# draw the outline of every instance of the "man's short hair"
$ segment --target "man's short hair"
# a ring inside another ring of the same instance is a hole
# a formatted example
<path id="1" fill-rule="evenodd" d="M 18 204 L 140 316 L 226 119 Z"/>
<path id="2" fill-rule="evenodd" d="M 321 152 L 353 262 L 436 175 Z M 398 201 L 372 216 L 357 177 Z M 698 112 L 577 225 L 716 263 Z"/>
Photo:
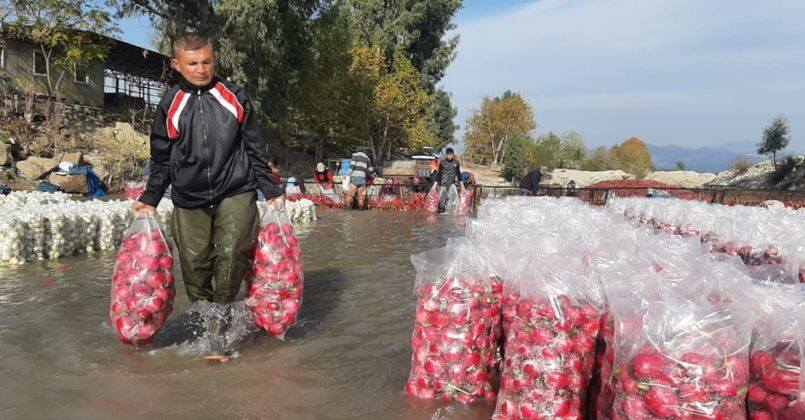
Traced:
<path id="1" fill-rule="evenodd" d="M 184 35 L 176 39 L 173 43 L 173 53 L 175 57 L 178 51 L 182 50 L 187 51 L 193 51 L 201 49 L 207 47 L 211 45 L 209 39 L 199 35 L 193 34 L 187 34 L 189 35 Z"/>
<path id="2" fill-rule="evenodd" d="M 454 150 L 451 148 L 447 148 L 445 152 L 445 154 L 454 154 Z"/>

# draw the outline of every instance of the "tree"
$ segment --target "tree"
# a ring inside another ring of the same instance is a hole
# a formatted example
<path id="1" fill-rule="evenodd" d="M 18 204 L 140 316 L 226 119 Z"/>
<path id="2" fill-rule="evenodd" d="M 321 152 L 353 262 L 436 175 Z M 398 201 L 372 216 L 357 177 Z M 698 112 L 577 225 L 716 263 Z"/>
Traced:
<path id="1" fill-rule="evenodd" d="M 455 142 L 455 132 L 459 127 L 454 123 L 454 119 L 457 114 L 457 109 L 451 105 L 450 94 L 438 88 L 431 97 L 430 106 L 432 112 L 432 116 L 429 129 L 436 141 L 434 148 L 438 150 L 446 146 Z"/>
<path id="2" fill-rule="evenodd" d="M 526 136 L 517 134 L 512 137 L 506 146 L 508 158 L 505 164 L 501 175 L 507 180 L 522 179 L 528 172 L 532 165 L 530 158 L 530 150 L 534 145 L 533 140 Z"/>
<path id="3" fill-rule="evenodd" d="M 560 137 L 560 146 L 558 167 L 563 168 L 578 169 L 582 166 L 586 156 L 586 149 L 581 135 L 574 131 L 570 131 L 562 134 Z"/>
<path id="4" fill-rule="evenodd" d="M 515 135 L 526 135 L 537 128 L 531 107 L 520 94 L 508 91 L 501 97 L 493 98 L 485 97 L 479 109 L 474 110 L 468 121 L 467 133 L 465 135 L 468 156 L 481 162 L 490 162 L 493 168 L 497 168 L 504 163 L 506 158 L 505 147 L 508 141 Z"/>
<path id="5" fill-rule="evenodd" d="M 221 25 L 217 34 L 218 54 L 217 58 L 223 73 L 244 87 L 257 100 L 261 112 L 267 117 L 264 121 L 284 139 L 297 128 L 294 124 L 298 110 L 302 76 L 313 66 L 312 36 L 309 24 L 313 14 L 317 12 L 319 2 L 315 0 L 262 1 L 240 0 L 231 0 L 218 3 L 215 12 Z"/>
<path id="6" fill-rule="evenodd" d="M 359 143 L 369 145 L 381 160 L 396 147 L 441 146 L 452 142 L 456 128 L 452 121 L 456 113 L 447 94 L 435 87 L 454 55 L 458 38 L 445 35 L 453 28 L 452 17 L 461 5 L 461 0 L 399 0 L 393 1 L 365 0 L 110 0 L 118 9 L 119 15 L 146 14 L 160 33 L 154 41 L 165 49 L 180 34 L 190 32 L 212 37 L 217 54 L 220 74 L 244 86 L 250 93 L 260 115 L 272 138 L 287 146 L 314 153 L 319 159 L 327 153 L 345 153 Z M 379 58 L 368 50 L 380 50 Z"/>
<path id="7" fill-rule="evenodd" d="M 614 165 L 612 160 L 611 151 L 609 148 L 601 146 L 596 148 L 589 152 L 589 158 L 585 160 L 581 168 L 586 171 L 599 171 L 613 169 Z"/>
<path id="8" fill-rule="evenodd" d="M 297 126 L 314 137 L 313 145 L 303 139 L 299 145 L 291 142 L 290 146 L 313 147 L 316 159 L 320 160 L 329 154 L 340 155 L 350 153 L 360 142 L 348 129 L 354 113 L 350 98 L 354 96 L 351 91 L 350 70 L 353 58 L 351 51 L 354 46 L 354 40 L 347 20 L 340 14 L 330 10 L 323 13 L 313 27 L 312 44 L 313 58 L 311 66 L 302 71 L 299 104 L 299 113 L 295 122 Z"/>
<path id="9" fill-rule="evenodd" d="M 734 171 L 737 174 L 742 174 L 746 172 L 753 166 L 753 162 L 748 156 L 744 155 L 737 155 L 731 161 L 729 169 Z"/>
<path id="10" fill-rule="evenodd" d="M 544 166 L 551 170 L 561 166 L 562 154 L 562 139 L 552 131 L 546 134 L 538 136 L 533 147 L 529 149 L 529 160 L 533 166 Z"/>
<path id="11" fill-rule="evenodd" d="M 363 139 L 371 149 L 374 161 L 378 165 L 390 157 L 392 150 L 402 147 L 419 148 L 436 145 L 436 140 L 428 130 L 428 123 L 430 119 L 429 98 L 417 71 L 410 62 L 403 57 L 397 57 L 390 71 L 387 62 L 379 47 L 353 47 L 353 62 L 350 69 L 352 95 L 349 101 L 354 111 L 351 128 L 356 137 Z"/>
<path id="12" fill-rule="evenodd" d="M 786 119 L 782 117 L 777 117 L 765 128 L 761 142 L 758 146 L 758 154 L 772 154 L 775 168 L 777 167 L 776 156 L 777 152 L 785 149 L 788 145 L 790 140 L 789 135 L 790 128 Z"/>
<path id="13" fill-rule="evenodd" d="M 267 0 L 263 1 L 235 0 L 110 0 L 118 9 L 118 16 L 142 14 L 149 17 L 160 34 L 157 39 L 162 49 L 167 49 L 171 42 L 181 35 L 188 33 L 195 33 L 211 38 L 216 49 L 219 74 L 244 86 L 250 93 L 258 111 L 274 136 L 284 139 L 298 128 L 293 125 L 298 121 L 299 103 L 302 75 L 309 72 L 313 62 L 312 37 L 314 15 L 320 14 L 323 0 Z"/>
<path id="14" fill-rule="evenodd" d="M 649 152 L 644 142 L 637 138 L 633 137 L 623 142 L 620 146 L 614 146 L 611 153 L 614 162 L 618 168 L 641 177 L 645 176 L 649 171 L 653 170 L 653 163 Z"/>
<path id="15" fill-rule="evenodd" d="M 685 170 L 685 166 L 683 161 L 677 161 L 676 163 L 676 167 L 675 169 L 679 171 L 683 171 Z"/>
<path id="16" fill-rule="evenodd" d="M 181 35 L 188 33 L 195 33 L 205 36 L 212 36 L 217 35 L 220 24 L 218 17 L 215 12 L 214 5 L 219 2 L 212 0 L 108 0 L 109 5 L 117 8 L 117 17 L 123 17 L 135 15 L 144 15 L 149 17 L 153 25 L 158 31 L 158 44 L 163 53 L 170 53 L 170 44 Z"/>
<path id="17" fill-rule="evenodd" d="M 45 72 L 45 86 L 48 96 L 45 115 L 48 127 L 53 127 L 52 120 L 56 111 L 54 104 L 60 103 L 62 83 L 67 72 L 86 69 L 89 64 L 95 60 L 102 60 L 106 55 L 110 46 L 106 40 L 96 34 L 115 34 L 116 28 L 111 25 L 111 15 L 106 9 L 89 0 L 15 0 L 13 13 L 17 20 L 8 26 L 9 32 L 14 36 L 32 41 L 44 56 Z"/>
<path id="18" fill-rule="evenodd" d="M 348 0 L 340 3 L 341 10 L 349 15 L 359 41 L 365 45 L 377 45 L 392 66 L 396 57 L 405 57 L 420 73 L 427 84 L 429 91 L 433 91 L 443 76 L 446 68 L 454 58 L 458 40 L 458 36 L 446 37 L 447 32 L 455 27 L 451 20 L 462 5 L 462 0 L 402 0 L 390 1 L 368 0 Z"/>
<path id="19" fill-rule="evenodd" d="M 348 17 L 358 44 L 378 46 L 386 58 L 389 69 L 394 66 L 398 57 L 404 58 L 417 70 L 431 99 L 430 106 L 432 119 L 427 125 L 431 137 L 438 139 L 434 146 L 438 149 L 454 142 L 454 134 L 457 128 L 453 121 L 457 112 L 452 105 L 450 95 L 435 86 L 443 77 L 446 69 L 455 57 L 455 51 L 459 40 L 458 36 L 447 36 L 447 32 L 455 28 L 452 18 L 462 5 L 462 0 L 402 0 L 390 1 L 368 0 L 348 0 L 334 4 L 340 13 Z"/>
<path id="20" fill-rule="evenodd" d="M 6 22 L 9 17 L 13 14 L 14 10 L 14 5 L 12 0 L 0 0 L 0 33 L 3 33 L 3 29 Z M 4 45 L 4 40 L 0 38 L 0 46 Z"/>

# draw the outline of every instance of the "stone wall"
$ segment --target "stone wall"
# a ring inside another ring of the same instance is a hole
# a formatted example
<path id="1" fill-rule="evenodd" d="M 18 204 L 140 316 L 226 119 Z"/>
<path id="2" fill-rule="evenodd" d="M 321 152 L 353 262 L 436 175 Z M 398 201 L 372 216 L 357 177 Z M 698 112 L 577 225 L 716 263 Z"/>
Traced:
<path id="1" fill-rule="evenodd" d="M 140 110 L 115 109 L 105 108 L 91 107 L 73 104 L 65 104 L 65 109 L 63 115 L 63 121 L 65 126 L 69 129 L 92 129 L 112 125 L 118 122 L 125 122 L 130 123 L 137 129 L 143 131 L 147 131 L 150 127 L 153 121 L 153 112 Z"/>

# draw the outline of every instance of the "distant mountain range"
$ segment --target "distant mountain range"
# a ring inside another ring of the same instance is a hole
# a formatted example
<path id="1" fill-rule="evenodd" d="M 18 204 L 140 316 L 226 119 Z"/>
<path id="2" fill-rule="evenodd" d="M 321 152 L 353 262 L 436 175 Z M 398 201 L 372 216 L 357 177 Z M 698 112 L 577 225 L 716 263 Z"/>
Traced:
<path id="1" fill-rule="evenodd" d="M 722 145 L 698 148 L 691 148 L 676 146 L 658 146 L 650 144 L 647 145 L 655 167 L 660 170 L 671 170 L 676 168 L 676 162 L 682 161 L 686 169 L 700 172 L 712 172 L 717 173 L 727 169 L 734 158 L 739 155 L 745 155 L 756 163 L 769 158 L 757 155 L 756 145 L 749 143 L 729 143 Z"/>

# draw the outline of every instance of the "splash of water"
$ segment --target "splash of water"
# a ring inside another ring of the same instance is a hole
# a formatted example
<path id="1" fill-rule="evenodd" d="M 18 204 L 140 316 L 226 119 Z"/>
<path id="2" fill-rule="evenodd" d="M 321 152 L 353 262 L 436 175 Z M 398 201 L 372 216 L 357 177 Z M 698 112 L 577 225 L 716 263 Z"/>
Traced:
<path id="1" fill-rule="evenodd" d="M 151 351 L 152 354 L 164 350 L 176 351 L 179 355 L 227 355 L 232 358 L 237 358 L 237 346 L 250 336 L 260 331 L 254 324 L 250 309 L 241 301 L 225 305 L 204 301 L 200 301 L 191 305 L 186 311 L 167 323 L 157 338 L 157 344 L 163 349 Z"/>

